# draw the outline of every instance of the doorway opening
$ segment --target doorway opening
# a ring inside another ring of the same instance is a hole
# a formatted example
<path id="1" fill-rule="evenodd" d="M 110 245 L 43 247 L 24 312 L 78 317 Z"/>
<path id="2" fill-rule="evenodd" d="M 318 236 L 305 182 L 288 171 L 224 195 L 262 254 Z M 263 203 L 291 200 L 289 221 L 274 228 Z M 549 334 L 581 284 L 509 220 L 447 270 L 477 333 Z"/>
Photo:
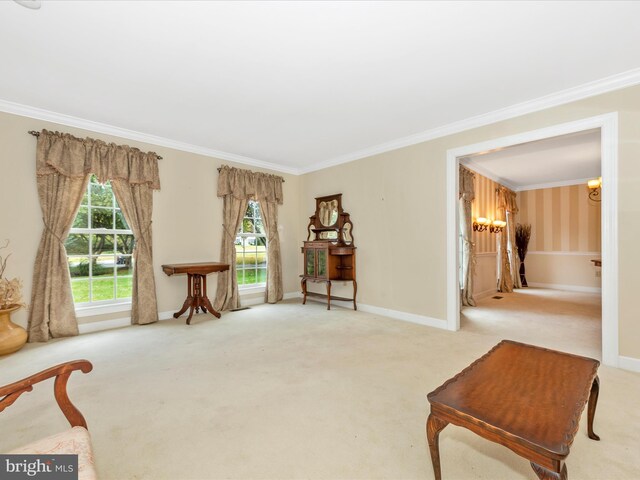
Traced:
<path id="1" fill-rule="evenodd" d="M 602 315 L 601 330 L 601 347 L 603 363 L 614 366 L 618 365 L 618 330 L 617 307 L 618 303 L 617 272 L 617 123 L 617 112 L 564 124 L 449 150 L 447 161 L 447 201 L 448 273 L 447 322 L 449 330 L 458 330 L 460 326 L 460 285 L 461 245 L 458 235 L 459 216 L 458 207 L 459 186 L 458 181 L 459 164 L 472 163 L 488 153 L 499 152 L 510 147 L 553 139 L 563 136 L 574 137 L 593 135 L 599 136 L 602 185 L 600 199 L 602 232 L 597 246 L 601 248 Z M 582 301 L 585 305 L 596 300 L 597 294 L 591 291 L 593 298 L 584 298 L 576 301 L 554 297 L 554 291 L 544 292 L 548 301 L 564 302 L 565 307 L 573 302 L 578 304 Z M 542 245 L 548 243 L 551 249 L 556 245 L 577 240 L 550 238 L 540 240 Z M 504 306 L 510 299 L 490 300 Z M 531 300 L 532 289 L 519 299 Z M 559 195 L 575 197 L 575 193 L 566 191 Z M 538 195 L 527 193 L 526 202 Z M 577 237 L 579 243 L 594 241 Z M 588 255 L 597 252 L 586 249 L 583 253 Z M 586 178 L 584 183 L 582 193 L 586 195 Z M 539 302 L 533 299 L 532 305 L 538 306 Z M 544 197 L 541 205 L 549 204 Z M 556 196 L 558 192 L 542 194 Z M 589 292 L 576 292 L 588 296 Z M 592 173 L 586 173 L 584 177 L 590 177 Z M 563 213 L 565 220 L 569 213 Z M 542 225 L 548 224 L 548 217 Z M 475 166 L 482 165 L 479 160 Z"/>

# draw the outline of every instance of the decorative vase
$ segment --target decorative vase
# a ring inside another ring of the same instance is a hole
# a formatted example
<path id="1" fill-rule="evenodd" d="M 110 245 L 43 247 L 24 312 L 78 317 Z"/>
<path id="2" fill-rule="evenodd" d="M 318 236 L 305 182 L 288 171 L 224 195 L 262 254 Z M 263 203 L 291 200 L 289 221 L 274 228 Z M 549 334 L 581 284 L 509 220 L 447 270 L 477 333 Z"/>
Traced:
<path id="1" fill-rule="evenodd" d="M 525 274 L 525 267 L 524 260 L 521 260 L 519 271 L 520 278 L 522 287 L 528 287 Z"/>
<path id="2" fill-rule="evenodd" d="M 11 313 L 22 307 L 19 305 L 13 305 L 5 309 L 0 309 L 0 356 L 13 353 L 19 350 L 25 345 L 28 336 L 26 330 L 12 322 L 10 317 Z"/>

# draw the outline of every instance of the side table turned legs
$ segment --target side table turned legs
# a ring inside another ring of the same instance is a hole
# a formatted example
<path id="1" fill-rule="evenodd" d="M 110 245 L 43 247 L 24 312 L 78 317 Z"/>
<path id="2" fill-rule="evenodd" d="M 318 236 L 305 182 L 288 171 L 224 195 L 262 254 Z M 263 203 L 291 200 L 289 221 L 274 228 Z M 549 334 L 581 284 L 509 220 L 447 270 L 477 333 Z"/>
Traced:
<path id="1" fill-rule="evenodd" d="M 214 309 L 207 296 L 206 285 L 206 275 L 196 274 L 188 274 L 188 295 L 181 309 L 177 312 L 173 314 L 173 318 L 178 318 L 188 309 L 190 309 L 186 322 L 189 326 L 194 312 L 199 313 L 200 309 L 202 309 L 203 313 L 210 313 L 217 318 L 221 318 L 221 314 Z"/>

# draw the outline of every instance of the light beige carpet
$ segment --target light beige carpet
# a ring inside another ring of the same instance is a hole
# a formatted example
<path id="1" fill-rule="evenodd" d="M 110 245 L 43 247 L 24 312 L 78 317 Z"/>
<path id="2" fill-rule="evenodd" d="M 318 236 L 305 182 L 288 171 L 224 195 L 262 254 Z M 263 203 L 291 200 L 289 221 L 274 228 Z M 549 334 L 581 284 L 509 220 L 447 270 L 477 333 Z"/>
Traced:
<path id="1" fill-rule="evenodd" d="M 328 312 L 323 304 L 292 301 L 223 315 L 221 319 L 200 315 L 187 327 L 182 319 L 92 334 L 28 347 L 0 361 L 0 385 L 69 359 L 88 358 L 95 366 L 89 375 L 73 374 L 70 396 L 87 418 L 95 449 L 98 471 L 102 479 L 432 479 L 433 475 L 423 430 L 428 409 L 426 394 L 495 345 L 504 335 L 484 329 L 480 320 L 454 333 L 340 308 Z M 602 442 L 588 440 L 584 418 L 567 463 L 571 479 L 640 479 L 640 460 L 636 454 L 640 439 L 640 375 L 601 366 L 601 394 L 594 426 Z M 463 429 L 449 425 L 441 434 L 441 456 L 444 479 L 536 479 L 528 462 L 498 444 L 492 444 Z M 53 399 L 51 382 L 26 395 L 0 415 L 0 452 L 66 427 Z M 546 331 L 531 325 L 527 315 L 516 316 L 529 342 L 548 346 Z M 584 349 L 572 336 L 548 345 L 579 353 Z M 567 320 L 560 313 L 558 323 Z"/>

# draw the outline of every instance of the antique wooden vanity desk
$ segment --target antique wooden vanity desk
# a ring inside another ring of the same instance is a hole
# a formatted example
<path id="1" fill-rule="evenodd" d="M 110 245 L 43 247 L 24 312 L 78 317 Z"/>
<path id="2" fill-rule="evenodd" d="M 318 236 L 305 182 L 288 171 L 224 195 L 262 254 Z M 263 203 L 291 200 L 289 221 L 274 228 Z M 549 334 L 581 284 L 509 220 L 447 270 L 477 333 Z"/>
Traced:
<path id="1" fill-rule="evenodd" d="M 327 298 L 327 309 L 330 310 L 331 300 L 352 301 L 354 310 L 357 310 L 356 297 L 357 292 L 356 271 L 356 249 L 354 245 L 352 231 L 353 226 L 349 214 L 343 211 L 341 201 L 342 194 L 328 196 L 316 198 L 316 209 L 308 225 L 308 236 L 302 249 L 304 264 L 301 284 L 303 296 L 303 304 L 305 304 L 308 296 Z M 332 281 L 345 282 L 352 282 L 353 288 L 353 298 L 331 296 L 331 287 Z M 309 282 L 326 283 L 326 295 L 307 291 L 307 284 Z"/>

